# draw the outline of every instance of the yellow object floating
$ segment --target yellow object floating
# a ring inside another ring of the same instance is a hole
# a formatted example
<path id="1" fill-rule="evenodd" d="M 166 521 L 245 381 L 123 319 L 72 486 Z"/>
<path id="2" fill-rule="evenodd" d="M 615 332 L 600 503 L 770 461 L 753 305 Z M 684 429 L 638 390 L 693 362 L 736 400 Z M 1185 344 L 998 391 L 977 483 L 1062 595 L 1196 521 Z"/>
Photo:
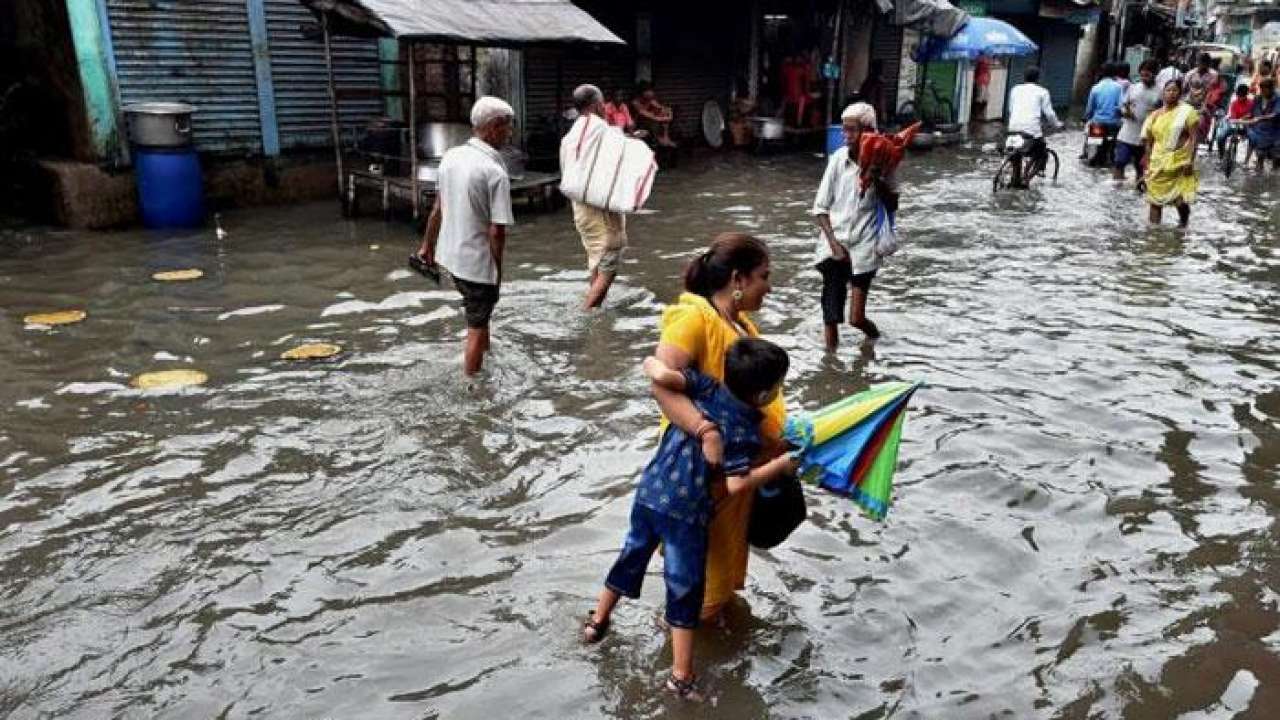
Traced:
<path id="1" fill-rule="evenodd" d="M 371 244 L 369 247 L 370 250 L 375 251 L 379 250 L 380 246 L 376 244 Z"/>
<path id="2" fill-rule="evenodd" d="M 167 370 L 146 373 L 136 376 L 130 383 L 135 387 L 143 390 L 160 389 L 171 389 L 204 384 L 209 379 L 205 373 L 195 370 Z"/>
<path id="3" fill-rule="evenodd" d="M 157 272 L 152 275 L 153 280 L 168 282 L 194 280 L 203 277 L 204 273 L 199 269 L 188 269 Z"/>
<path id="4" fill-rule="evenodd" d="M 299 346 L 282 353 L 280 357 L 286 360 L 305 360 L 330 358 L 341 352 L 341 346 L 327 343 L 311 343 Z"/>
<path id="5" fill-rule="evenodd" d="M 87 313 L 82 310 L 66 310 L 53 312 L 32 314 L 25 316 L 24 320 L 27 324 L 42 325 L 62 325 L 76 323 L 83 320 L 87 317 Z"/>

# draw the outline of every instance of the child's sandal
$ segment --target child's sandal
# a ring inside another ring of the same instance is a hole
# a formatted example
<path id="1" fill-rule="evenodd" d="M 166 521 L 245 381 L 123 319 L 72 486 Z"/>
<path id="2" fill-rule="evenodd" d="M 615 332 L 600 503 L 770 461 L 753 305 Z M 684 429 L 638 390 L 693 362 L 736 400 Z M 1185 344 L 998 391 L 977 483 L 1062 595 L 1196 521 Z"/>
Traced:
<path id="1" fill-rule="evenodd" d="M 690 702 L 699 703 L 705 702 L 706 698 L 705 694 L 698 686 L 698 679 L 696 675 L 691 675 L 687 680 L 681 680 L 673 674 L 668 677 L 666 684 L 666 689 L 676 695 L 679 699 Z"/>
<path id="2" fill-rule="evenodd" d="M 585 644 L 592 644 L 597 643 L 605 638 L 610 627 L 610 621 L 607 619 L 598 623 L 594 619 L 594 612 L 590 612 L 584 624 L 582 634 L 582 642 Z"/>

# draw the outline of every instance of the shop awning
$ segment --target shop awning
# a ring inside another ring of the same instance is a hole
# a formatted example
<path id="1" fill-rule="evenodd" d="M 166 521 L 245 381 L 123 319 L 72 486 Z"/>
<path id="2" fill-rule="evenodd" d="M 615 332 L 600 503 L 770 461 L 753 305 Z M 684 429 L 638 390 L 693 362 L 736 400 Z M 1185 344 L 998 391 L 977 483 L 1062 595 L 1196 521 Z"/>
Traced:
<path id="1" fill-rule="evenodd" d="M 366 37 L 393 37 L 430 42 L 507 47 L 567 44 L 626 44 L 621 39 L 587 13 L 566 0 L 298 0 L 318 16 L 328 14 L 330 31 L 336 34 Z"/>
<path id="2" fill-rule="evenodd" d="M 891 2 L 895 12 L 895 24 L 922 32 L 927 35 L 943 38 L 949 38 L 955 35 L 969 18 L 969 14 L 946 0 L 877 0 L 883 10 L 885 4 Z"/>

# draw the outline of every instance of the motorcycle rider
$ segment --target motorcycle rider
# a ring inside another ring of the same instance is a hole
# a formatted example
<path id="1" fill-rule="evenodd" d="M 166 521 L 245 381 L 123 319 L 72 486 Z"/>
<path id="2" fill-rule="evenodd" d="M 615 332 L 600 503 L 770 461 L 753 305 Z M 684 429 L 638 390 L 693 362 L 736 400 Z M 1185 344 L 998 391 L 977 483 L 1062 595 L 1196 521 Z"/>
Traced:
<path id="1" fill-rule="evenodd" d="M 1036 66 L 1029 66 L 1024 72 L 1024 82 L 1014 87 L 1009 93 L 1009 118 L 1007 128 L 1008 134 L 1018 134 L 1030 142 L 1023 150 L 1033 163 L 1042 163 L 1047 160 L 1048 150 L 1044 137 L 1044 126 L 1060 130 L 1064 125 L 1055 114 L 1049 91 L 1039 83 L 1040 69 Z M 1021 185 L 1021 168 L 1019 164 L 1015 168 L 1014 185 Z"/>
<path id="2" fill-rule="evenodd" d="M 1104 139 L 1102 145 L 1090 164 L 1096 166 L 1106 157 L 1110 144 L 1118 133 L 1122 124 L 1121 107 L 1124 101 L 1124 88 L 1115 77 L 1120 71 L 1115 63 L 1106 63 L 1103 67 L 1103 76 L 1090 91 L 1083 116 L 1087 136 L 1090 123 L 1101 128 Z"/>

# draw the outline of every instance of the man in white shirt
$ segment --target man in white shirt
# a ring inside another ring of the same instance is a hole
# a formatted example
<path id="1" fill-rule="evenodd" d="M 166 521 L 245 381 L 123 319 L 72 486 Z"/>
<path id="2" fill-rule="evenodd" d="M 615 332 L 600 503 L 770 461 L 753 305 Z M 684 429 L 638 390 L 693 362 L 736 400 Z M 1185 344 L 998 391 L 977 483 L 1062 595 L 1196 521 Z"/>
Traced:
<path id="1" fill-rule="evenodd" d="M 616 275 L 627 240 L 624 215 L 571 200 L 574 223 L 585 249 L 590 277 L 584 307 L 589 310 L 602 304 Z M 567 167 L 575 161 L 575 152 L 580 146 L 593 141 L 597 133 L 622 131 L 608 125 L 604 118 L 605 106 L 603 94 L 597 86 L 585 84 L 573 90 L 573 101 L 579 116 L 574 125 L 562 140 L 560 148 L 560 166 L 563 177 Z"/>
<path id="2" fill-rule="evenodd" d="M 466 143 L 448 150 L 442 158 L 438 174 L 436 198 L 419 252 L 410 258 L 410 265 L 424 274 L 434 271 L 437 262 L 449 272 L 463 300 L 467 332 L 464 349 L 464 372 L 471 376 L 481 369 L 484 354 L 489 350 L 489 320 L 499 297 L 507 226 L 513 224 L 509 176 L 499 151 L 511 138 L 514 113 L 510 105 L 496 97 L 483 96 L 474 103 L 470 117 L 474 136 Z"/>
<path id="3" fill-rule="evenodd" d="M 1055 129 L 1061 129 L 1063 125 L 1054 112 L 1050 92 L 1038 83 L 1040 69 L 1036 66 L 1029 66 L 1024 72 L 1024 83 L 1014 87 L 1009 93 L 1009 112 L 1007 130 L 1008 134 L 1019 134 L 1030 141 L 1025 152 L 1033 161 L 1042 162 L 1047 160 L 1047 145 L 1044 139 L 1044 127 L 1046 123 Z"/>
<path id="4" fill-rule="evenodd" d="M 1161 89 L 1155 84 L 1155 75 L 1158 64 L 1153 60 L 1146 60 L 1139 67 L 1139 82 L 1132 83 L 1126 92 L 1122 106 L 1122 125 L 1118 134 L 1113 167 L 1113 179 L 1124 181 L 1125 169 L 1131 163 L 1134 167 L 1137 178 L 1141 178 L 1144 147 L 1141 132 L 1146 118 L 1152 109 L 1162 104 Z"/>
<path id="5" fill-rule="evenodd" d="M 895 177 L 875 178 L 864 192 L 859 185 L 860 169 L 856 161 L 860 138 L 864 132 L 876 132 L 876 112 L 868 103 L 855 103 L 846 108 L 841 116 L 845 145 L 831 154 L 819 187 L 811 213 L 819 229 L 814 260 L 823 280 L 821 299 L 825 341 L 828 351 L 834 351 L 838 344 L 838 326 L 843 320 L 844 304 L 851 286 L 853 291 L 849 303 L 850 325 L 860 330 L 871 340 L 880 336 L 878 328 L 864 313 L 871 284 L 882 262 L 876 248 L 876 225 L 881 207 L 892 215 L 898 206 L 898 185 Z"/>

